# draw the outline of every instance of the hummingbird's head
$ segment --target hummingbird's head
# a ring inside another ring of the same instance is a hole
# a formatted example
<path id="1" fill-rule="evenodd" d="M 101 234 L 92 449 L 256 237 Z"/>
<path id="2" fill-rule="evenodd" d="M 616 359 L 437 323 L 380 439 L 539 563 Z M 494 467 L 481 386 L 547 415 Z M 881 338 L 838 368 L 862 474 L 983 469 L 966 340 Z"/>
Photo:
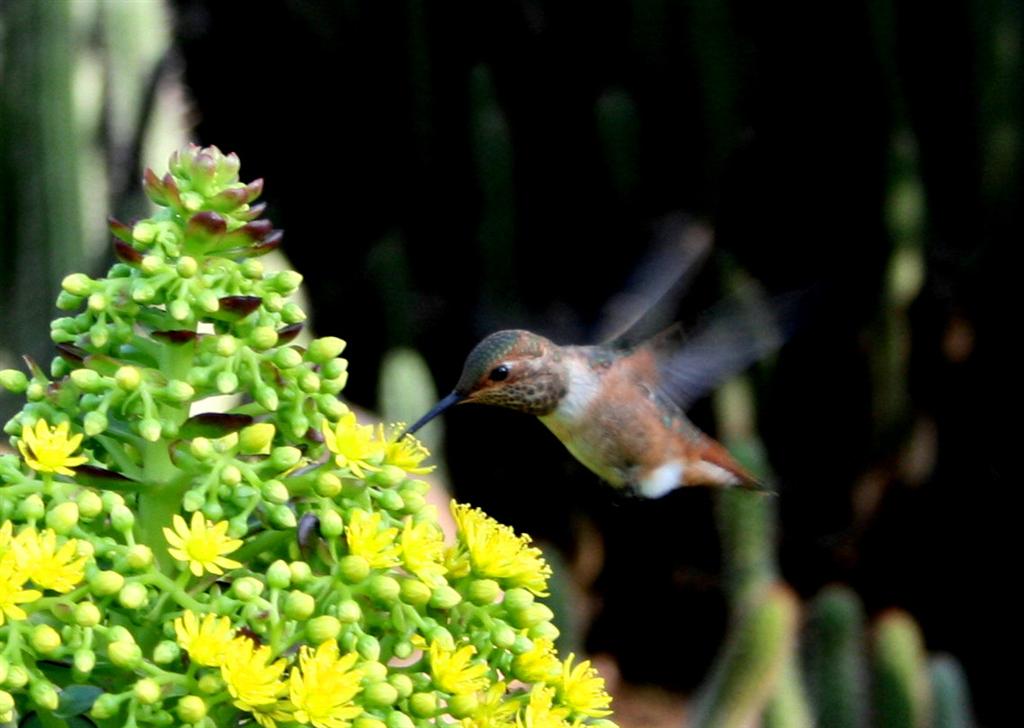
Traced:
<path id="1" fill-rule="evenodd" d="M 411 427 L 406 432 L 414 432 L 452 405 L 464 402 L 473 402 L 503 407 L 534 415 L 543 415 L 552 411 L 567 391 L 567 380 L 558 347 L 546 338 L 524 330 L 503 330 L 489 335 L 476 345 L 467 357 L 459 380 L 454 390 Z"/>

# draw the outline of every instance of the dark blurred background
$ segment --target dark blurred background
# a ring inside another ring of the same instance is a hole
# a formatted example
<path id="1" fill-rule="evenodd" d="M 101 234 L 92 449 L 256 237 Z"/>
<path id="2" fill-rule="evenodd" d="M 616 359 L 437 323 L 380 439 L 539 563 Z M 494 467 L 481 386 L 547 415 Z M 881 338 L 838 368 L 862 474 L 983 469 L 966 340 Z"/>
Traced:
<path id="1" fill-rule="evenodd" d="M 464 355 L 480 337 L 500 327 L 532 328 L 564 344 L 592 341 L 608 300 L 628 284 L 669 216 L 682 214 L 714 227 L 715 255 L 695 282 L 682 317 L 713 303 L 725 271 L 741 268 L 772 293 L 815 287 L 814 311 L 772 364 L 754 373 L 758 427 L 777 486 L 781 574 L 805 597 L 838 580 L 858 590 L 870 614 L 898 605 L 919 619 L 929 649 L 952 652 L 964 663 L 980 721 L 995 726 L 1011 715 L 1007 639 L 1013 632 L 1008 572 L 1013 417 L 999 416 L 1011 390 L 1012 240 L 1021 241 L 1020 207 L 1023 7 L 1009 0 L 885 1 L 774 4 L 701 0 L 637 0 L 633 2 L 275 2 L 45 3 L 1 2 L 0 213 L 0 309 L 7 366 L 23 351 L 48 360 L 45 332 L 60 278 L 72 269 L 105 270 L 105 236 L 92 219 L 140 215 L 136 181 L 162 117 L 175 116 L 194 140 L 240 154 L 245 180 L 264 176 L 271 220 L 286 231 L 284 252 L 305 278 L 316 333 L 345 337 L 352 364 L 347 398 L 375 408 L 379 366 L 387 352 L 402 345 L 421 351 L 443 393 L 456 382 Z M 625 680 L 689 692 L 706 672 L 727 624 L 713 492 L 693 488 L 651 503 L 617 496 L 571 458 L 538 422 L 506 412 L 458 407 L 445 416 L 447 469 L 457 496 L 559 548 L 583 575 L 592 617 L 584 632 L 587 651 L 613 654 Z M 714 407 L 707 400 L 691 413 L 700 427 L 715 433 Z M 103 195 L 87 181 L 85 167 L 101 171 Z M 184 101 L 166 107 L 167 88 L 184 88 Z M 73 112 L 95 121 L 68 127 Z M 153 151 L 161 167 L 171 147 Z"/>

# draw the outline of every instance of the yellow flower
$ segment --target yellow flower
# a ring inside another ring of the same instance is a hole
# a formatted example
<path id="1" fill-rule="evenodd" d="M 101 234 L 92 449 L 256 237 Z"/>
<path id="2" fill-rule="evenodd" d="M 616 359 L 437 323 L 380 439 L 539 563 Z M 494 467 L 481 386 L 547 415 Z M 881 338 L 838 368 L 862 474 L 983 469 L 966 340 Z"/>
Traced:
<path id="1" fill-rule="evenodd" d="M 373 471 L 380 469 L 377 465 L 384 456 L 384 444 L 374 438 L 374 428 L 370 425 L 358 425 L 355 414 L 350 411 L 343 415 L 332 430 L 325 421 L 323 428 L 323 433 L 328 450 L 335 454 L 335 461 L 339 468 L 347 468 L 355 478 L 365 478 L 365 470 Z"/>
<path id="2" fill-rule="evenodd" d="M 277 720 L 291 720 L 290 705 L 282 698 L 287 694 L 288 686 L 281 678 L 286 666 L 286 660 L 280 659 L 271 663 L 271 648 L 265 645 L 257 647 L 253 641 L 245 636 L 237 636 L 229 642 L 220 666 L 221 674 L 236 707 L 251 713 L 258 723 L 265 728 L 274 728 Z"/>
<path id="3" fill-rule="evenodd" d="M 434 523 L 425 521 L 414 525 L 412 517 L 406 517 L 400 539 L 403 564 L 408 571 L 426 583 L 432 585 L 438 584 L 446 570 L 443 563 L 445 548 L 443 534 Z"/>
<path id="4" fill-rule="evenodd" d="M 512 665 L 515 676 L 521 680 L 531 683 L 539 682 L 550 683 L 562 673 L 562 664 L 556 654 L 553 642 L 545 638 L 533 639 L 533 646 L 528 650 L 514 657 Z"/>
<path id="5" fill-rule="evenodd" d="M 378 426 L 378 437 L 384 444 L 384 463 L 395 466 L 409 473 L 416 474 L 426 474 L 432 472 L 437 466 L 422 466 L 421 462 L 431 455 L 421 441 L 411 435 L 402 436 L 405 429 L 405 423 L 396 423 L 391 426 L 391 433 L 386 437 L 382 425 Z"/>
<path id="6" fill-rule="evenodd" d="M 78 540 L 69 538 L 58 550 L 56 542 L 57 534 L 50 528 L 38 534 L 33 527 L 26 527 L 12 540 L 12 546 L 21 569 L 39 587 L 63 593 L 71 592 L 84 578 L 85 558 L 75 558 L 78 553 Z"/>
<path id="7" fill-rule="evenodd" d="M 567 728 L 571 725 L 567 722 L 569 711 L 566 707 L 552 705 L 555 692 L 553 688 L 539 684 L 535 684 L 530 692 L 529 701 L 516 718 L 516 725 L 520 728 Z"/>
<path id="8" fill-rule="evenodd" d="M 442 691 L 456 695 L 484 690 L 488 686 L 487 665 L 481 662 L 474 664 L 470 662 L 477 649 L 470 644 L 455 650 L 449 650 L 436 640 L 430 644 L 430 665 L 435 685 Z"/>
<path id="9" fill-rule="evenodd" d="M 188 652 L 190 661 L 203 666 L 218 667 L 224 662 L 228 647 L 233 638 L 233 632 L 230 619 L 210 613 L 205 614 L 201 621 L 193 611 L 187 609 L 180 618 L 175 619 L 173 624 L 179 646 Z"/>
<path id="10" fill-rule="evenodd" d="M 561 679 L 558 690 L 562 703 L 570 708 L 577 715 L 599 718 L 612 714 L 610 707 L 611 697 L 605 690 L 605 682 L 588 660 L 583 661 L 573 668 L 572 664 L 576 655 L 570 654 L 563 664 Z"/>
<path id="11" fill-rule="evenodd" d="M 71 468 L 86 462 L 89 458 L 82 456 L 71 457 L 84 438 L 80 433 L 68 438 L 69 422 L 62 422 L 52 430 L 44 419 L 38 419 L 34 430 L 27 425 L 23 425 L 18 447 L 27 464 L 36 471 L 73 476 L 75 472 Z"/>
<path id="12" fill-rule="evenodd" d="M 388 568 L 399 564 L 399 545 L 394 542 L 399 529 L 391 527 L 380 530 L 383 513 L 377 512 L 370 513 L 359 509 L 353 509 L 350 514 L 348 523 L 345 530 L 346 540 L 351 553 L 364 557 L 372 568 Z"/>
<path id="13" fill-rule="evenodd" d="M 4 625 L 5 617 L 15 620 L 24 620 L 27 616 L 26 612 L 17 605 L 33 602 L 43 596 L 40 591 L 33 589 L 21 589 L 28 577 L 19 567 L 16 555 L 13 551 L 8 551 L 0 556 L 0 625 Z"/>
<path id="14" fill-rule="evenodd" d="M 293 668 L 290 674 L 290 698 L 295 711 L 291 719 L 304 724 L 311 724 L 317 728 L 348 728 L 351 720 L 363 712 L 362 707 L 353 703 L 353 699 L 362 689 L 360 682 L 364 672 L 352 668 L 357 658 L 357 653 L 351 652 L 340 658 L 338 644 L 333 639 L 323 643 L 314 651 L 307 646 L 301 648 L 299 654 L 299 668 Z"/>
<path id="15" fill-rule="evenodd" d="M 545 561 L 540 550 L 532 546 L 530 537 L 526 534 L 518 535 L 509 527 L 499 523 L 478 509 L 451 501 L 451 511 L 458 527 L 459 543 L 452 558 L 455 562 L 468 557 L 473 571 L 482 576 L 505 580 L 507 585 L 525 588 L 539 596 L 547 596 L 547 580 L 551 574 L 551 568 Z"/>
<path id="16" fill-rule="evenodd" d="M 196 576 L 201 576 L 205 571 L 217 575 L 224 573 L 224 569 L 237 568 L 241 566 L 239 562 L 226 558 L 225 554 L 231 553 L 240 547 L 243 542 L 226 536 L 228 521 L 222 521 L 215 524 L 208 522 L 200 512 L 196 511 L 192 516 L 190 526 L 180 515 L 175 514 L 172 520 L 174 529 L 163 527 L 163 533 L 171 547 L 167 551 L 177 560 L 187 562 L 192 573 Z"/>
<path id="17" fill-rule="evenodd" d="M 519 701 L 507 695 L 507 687 L 506 683 L 499 681 L 490 686 L 486 692 L 478 694 L 478 705 L 470 717 L 463 719 L 461 725 L 465 728 L 514 728 L 514 719 L 519 707 Z"/>

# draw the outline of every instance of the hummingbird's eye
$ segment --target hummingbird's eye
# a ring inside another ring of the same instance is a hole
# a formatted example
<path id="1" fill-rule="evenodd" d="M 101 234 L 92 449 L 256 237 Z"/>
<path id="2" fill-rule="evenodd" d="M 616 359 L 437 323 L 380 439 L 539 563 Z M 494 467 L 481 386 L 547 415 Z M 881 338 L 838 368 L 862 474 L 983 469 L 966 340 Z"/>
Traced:
<path id="1" fill-rule="evenodd" d="M 509 369 L 507 365 L 502 364 L 494 368 L 489 375 L 489 379 L 496 382 L 505 380 L 509 374 Z"/>

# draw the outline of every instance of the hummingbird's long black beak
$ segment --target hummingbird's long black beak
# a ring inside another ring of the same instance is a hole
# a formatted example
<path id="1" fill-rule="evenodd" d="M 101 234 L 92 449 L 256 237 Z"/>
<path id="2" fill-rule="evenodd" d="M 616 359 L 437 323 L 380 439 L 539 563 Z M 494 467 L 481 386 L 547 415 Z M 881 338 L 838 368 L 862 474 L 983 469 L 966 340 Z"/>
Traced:
<path id="1" fill-rule="evenodd" d="M 399 439 L 415 432 L 439 415 L 452 406 L 462 401 L 463 397 L 454 391 L 441 400 L 422 417 L 404 431 Z"/>

